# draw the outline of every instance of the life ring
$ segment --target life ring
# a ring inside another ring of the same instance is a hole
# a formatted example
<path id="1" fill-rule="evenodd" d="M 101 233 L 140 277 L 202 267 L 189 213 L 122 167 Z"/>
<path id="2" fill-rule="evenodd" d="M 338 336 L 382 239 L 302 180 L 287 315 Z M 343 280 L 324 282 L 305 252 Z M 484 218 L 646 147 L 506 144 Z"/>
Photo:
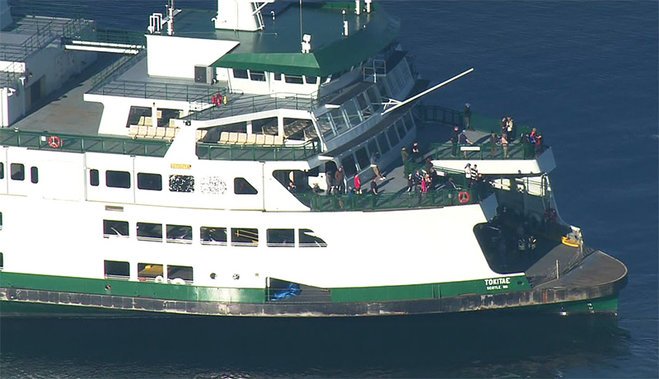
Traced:
<path id="1" fill-rule="evenodd" d="M 50 136 L 48 139 L 48 144 L 51 148 L 56 149 L 60 148 L 61 146 L 61 139 L 57 136 Z"/>
<path id="2" fill-rule="evenodd" d="M 155 277 L 154 281 L 157 283 L 165 283 L 165 280 L 163 276 L 162 276 L 159 275 Z"/>
<path id="3" fill-rule="evenodd" d="M 570 237 L 563 236 L 562 239 L 562 243 L 567 246 L 572 247 L 579 247 L 579 242 L 575 240 L 568 238 Z"/>
<path id="4" fill-rule="evenodd" d="M 468 192 L 464 191 L 463 191 L 458 194 L 458 199 L 461 204 L 465 204 L 469 202 L 470 200 L 470 195 Z"/>

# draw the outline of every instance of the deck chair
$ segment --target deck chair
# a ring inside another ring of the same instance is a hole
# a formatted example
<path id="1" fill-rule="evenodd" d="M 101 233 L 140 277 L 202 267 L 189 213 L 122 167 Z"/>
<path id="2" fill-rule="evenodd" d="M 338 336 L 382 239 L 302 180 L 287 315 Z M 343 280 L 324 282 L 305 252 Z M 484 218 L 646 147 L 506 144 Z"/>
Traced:
<path id="1" fill-rule="evenodd" d="M 155 127 L 156 130 L 154 138 L 158 139 L 162 139 L 165 138 L 167 128 L 165 127 Z"/>
<path id="2" fill-rule="evenodd" d="M 129 132 L 129 136 L 132 138 L 136 138 L 138 134 L 139 130 L 139 126 L 137 125 L 130 125 Z"/>
<path id="3" fill-rule="evenodd" d="M 264 145 L 265 143 L 265 135 L 261 134 L 257 134 L 255 144 L 260 145 Z"/>
<path id="4" fill-rule="evenodd" d="M 228 143 L 229 137 L 229 132 L 223 131 L 225 132 L 221 132 L 220 138 L 218 142 L 219 143 L 223 144 Z"/>
<path id="5" fill-rule="evenodd" d="M 246 133 L 238 133 L 238 138 L 236 142 L 238 144 L 242 144 L 240 145 L 246 144 L 247 140 L 247 136 L 248 137 Z"/>

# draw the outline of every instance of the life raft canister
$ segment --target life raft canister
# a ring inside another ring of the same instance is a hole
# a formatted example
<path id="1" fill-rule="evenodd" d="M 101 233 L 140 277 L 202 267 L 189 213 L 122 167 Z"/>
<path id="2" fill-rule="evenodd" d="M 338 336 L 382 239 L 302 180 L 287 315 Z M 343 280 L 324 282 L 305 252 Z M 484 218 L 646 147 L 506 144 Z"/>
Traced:
<path id="1" fill-rule="evenodd" d="M 56 149 L 60 148 L 61 146 L 61 139 L 57 136 L 50 136 L 48 139 L 48 144 L 51 148 Z"/>
<path id="2" fill-rule="evenodd" d="M 465 204 L 469 202 L 470 200 L 470 195 L 468 192 L 464 191 L 463 191 L 458 194 L 458 199 L 461 204 Z"/>

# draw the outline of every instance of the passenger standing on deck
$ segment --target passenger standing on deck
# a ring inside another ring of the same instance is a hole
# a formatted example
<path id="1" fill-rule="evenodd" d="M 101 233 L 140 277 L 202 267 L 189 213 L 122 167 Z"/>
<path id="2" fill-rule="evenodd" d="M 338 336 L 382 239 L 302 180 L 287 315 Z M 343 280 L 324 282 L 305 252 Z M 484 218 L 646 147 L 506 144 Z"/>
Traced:
<path id="1" fill-rule="evenodd" d="M 501 122 L 500 128 L 501 130 L 501 135 L 506 134 L 508 133 L 507 128 L 507 119 L 506 117 L 502 117 Z"/>
<path id="2" fill-rule="evenodd" d="M 460 133 L 459 130 L 459 126 L 455 126 L 452 133 L 450 138 L 452 145 L 452 154 L 453 156 L 457 156 L 459 137 Z"/>
<path id="3" fill-rule="evenodd" d="M 471 168 L 471 185 L 473 186 L 478 179 L 479 174 L 478 169 L 476 164 L 474 164 Z"/>
<path id="4" fill-rule="evenodd" d="M 512 142 L 515 138 L 515 132 L 514 123 L 512 117 L 507 117 L 506 121 L 507 133 L 508 140 Z"/>
<path id="5" fill-rule="evenodd" d="M 460 134 L 459 137 L 459 142 L 461 146 L 472 145 L 473 145 L 473 142 L 469 140 L 465 133 L 464 129 Z M 463 151 L 464 155 L 464 158 L 467 158 L 467 150 Z"/>
<path id="6" fill-rule="evenodd" d="M 467 163 L 464 169 L 465 179 L 467 180 L 465 181 L 468 185 L 471 181 L 471 175 L 472 171 L 471 167 L 471 163 Z"/>
<path id="7" fill-rule="evenodd" d="M 431 172 L 429 171 L 433 168 L 433 164 L 431 158 L 432 157 L 427 157 L 425 163 L 425 168 L 426 172 Z"/>
<path id="8" fill-rule="evenodd" d="M 370 165 L 376 176 L 376 178 L 378 178 L 381 180 L 386 180 L 386 176 L 382 175 L 378 166 L 379 156 L 378 158 L 378 153 L 372 153 L 370 157 Z"/>
<path id="9" fill-rule="evenodd" d="M 471 115 L 470 104 L 468 103 L 465 104 L 464 118 L 465 128 L 469 130 L 472 130 L 471 125 Z"/>
<path id="10" fill-rule="evenodd" d="M 328 195 L 331 194 L 334 186 L 334 172 L 331 170 L 327 170 L 326 173 L 326 178 L 327 190 L 326 192 Z"/>
<path id="11" fill-rule="evenodd" d="M 344 176 L 343 172 L 342 167 L 339 167 L 335 174 L 335 181 L 337 188 L 339 194 L 344 194 L 345 192 L 345 187 Z"/>
<path id="12" fill-rule="evenodd" d="M 497 151 L 497 146 L 498 140 L 497 135 L 493 132 L 491 132 L 489 140 L 490 145 L 491 149 L 490 154 L 493 159 L 496 155 Z"/>
<path id="13" fill-rule="evenodd" d="M 420 157 L 420 153 L 419 146 L 418 142 L 415 141 L 413 144 L 412 148 L 411 155 L 413 162 L 418 162 L 418 161 Z"/>
<path id="14" fill-rule="evenodd" d="M 503 157 L 504 159 L 508 158 L 508 143 L 507 136 L 504 132 L 504 134 L 502 134 L 500 142 L 503 149 Z"/>
<path id="15" fill-rule="evenodd" d="M 378 189 L 377 178 L 373 178 L 370 184 L 370 190 L 371 194 L 376 195 L 378 195 Z"/>
<path id="16" fill-rule="evenodd" d="M 358 173 L 356 173 L 354 179 L 354 183 L 355 193 L 360 194 L 362 194 L 361 183 L 361 181 Z"/>
<path id="17" fill-rule="evenodd" d="M 404 173 L 405 175 L 409 174 L 408 166 L 409 154 L 406 149 L 406 147 L 402 147 L 401 150 L 401 157 L 403 165 Z"/>

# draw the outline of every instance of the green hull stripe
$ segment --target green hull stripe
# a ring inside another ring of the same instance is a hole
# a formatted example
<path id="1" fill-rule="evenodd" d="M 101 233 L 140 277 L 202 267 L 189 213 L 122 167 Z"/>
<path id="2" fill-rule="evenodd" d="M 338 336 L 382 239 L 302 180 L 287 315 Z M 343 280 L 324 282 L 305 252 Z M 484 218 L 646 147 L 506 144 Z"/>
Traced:
<path id="1" fill-rule="evenodd" d="M 214 301 L 244 303 L 263 303 L 267 300 L 265 289 L 207 287 L 188 285 L 165 284 L 150 282 L 139 282 L 111 279 L 94 279 L 0 272 L 0 287 L 92 294 L 189 301 Z M 335 288 L 330 290 L 332 302 L 350 302 L 428 299 L 457 296 L 464 294 L 482 294 L 526 290 L 531 289 L 525 276 L 511 276 L 502 278 L 485 279 L 457 282 L 394 286 L 348 288 Z"/>
<path id="2" fill-rule="evenodd" d="M 502 278 L 484 279 L 455 282 L 426 284 L 395 286 L 365 287 L 353 288 L 335 288 L 331 290 L 332 302 L 351 302 L 429 299 L 456 296 L 466 294 L 483 294 L 525 290 L 529 290 L 530 286 L 525 276 L 511 276 Z"/>

